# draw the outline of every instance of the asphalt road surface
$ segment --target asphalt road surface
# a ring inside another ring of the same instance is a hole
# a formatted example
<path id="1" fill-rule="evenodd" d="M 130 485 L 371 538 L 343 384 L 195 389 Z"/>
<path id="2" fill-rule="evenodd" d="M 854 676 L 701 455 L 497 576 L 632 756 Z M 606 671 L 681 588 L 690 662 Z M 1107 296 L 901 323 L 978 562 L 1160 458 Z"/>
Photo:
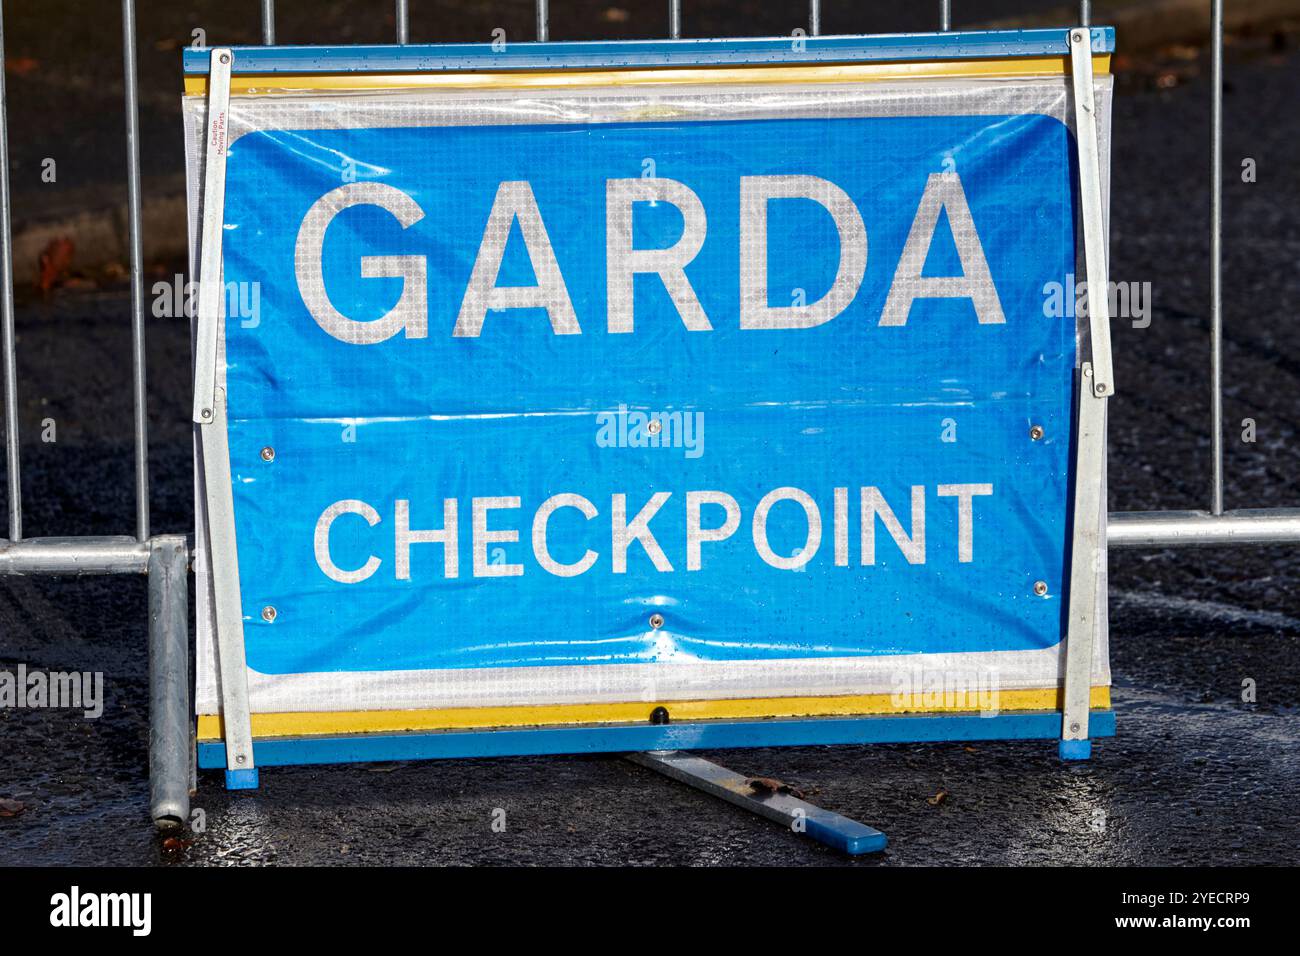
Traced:
<path id="1" fill-rule="evenodd" d="M 710 755 L 738 771 L 783 779 L 820 804 L 886 830 L 891 848 L 857 864 L 1272 864 L 1297 862 L 1300 833 L 1293 804 L 1300 789 L 1300 558 L 1294 548 L 1112 554 L 1112 651 L 1119 736 L 1097 743 L 1092 762 L 1062 766 L 1051 742 L 729 751 Z M 257 793 L 227 794 L 218 774 L 202 773 L 197 799 L 206 827 L 166 849 L 148 822 L 145 581 L 0 578 L 0 666 L 105 671 L 107 703 L 98 721 L 64 711 L 0 710 L 0 798 L 22 804 L 15 816 L 0 816 L 0 863 L 325 864 L 841 864 L 844 857 L 615 757 L 508 759 L 266 770 Z M 1111 403 L 1110 508 L 1204 508 L 1209 498 L 1207 264 L 1208 91 L 1203 60 L 1176 50 L 1168 62 L 1130 64 L 1115 110 L 1112 278 L 1151 284 L 1154 306 L 1149 328 L 1114 324 L 1118 395 Z M 1300 297 L 1296 137 L 1299 132 L 1300 61 L 1291 36 L 1236 41 L 1229 61 L 1225 158 L 1227 499 L 1229 507 L 1295 505 L 1300 494 L 1300 328 L 1292 314 Z M 127 533 L 133 528 L 127 309 L 124 289 L 74 284 L 21 306 L 19 350 L 26 528 L 30 535 Z M 164 532 L 191 528 L 188 334 L 180 321 L 158 319 L 149 327 L 154 527 Z M 1245 156 L 1257 161 L 1258 182 L 1242 183 L 1236 172 Z M 1257 442 L 1237 441 L 1244 418 L 1256 420 Z M 57 441 L 41 441 L 45 419 L 54 420 Z M 506 811 L 505 833 L 491 827 L 497 807 Z M 1243 702 L 1243 682 L 1254 682 L 1255 700 Z"/>

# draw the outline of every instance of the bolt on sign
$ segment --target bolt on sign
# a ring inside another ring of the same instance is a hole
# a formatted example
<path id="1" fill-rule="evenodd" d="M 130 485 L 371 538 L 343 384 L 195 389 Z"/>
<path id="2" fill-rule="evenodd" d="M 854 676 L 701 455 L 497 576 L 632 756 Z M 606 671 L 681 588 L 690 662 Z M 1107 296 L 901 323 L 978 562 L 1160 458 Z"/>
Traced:
<path id="1" fill-rule="evenodd" d="M 597 735 L 617 728 L 676 736 L 674 745 L 1058 735 L 1070 579 L 1094 575 L 1093 735 L 1108 733 L 1104 559 L 1071 572 L 1071 540 L 1099 514 L 1073 515 L 1073 484 L 1104 479 L 1076 472 L 1076 397 L 1089 326 L 1044 310 L 1045 288 L 1083 270 L 1068 31 L 687 43 L 519 44 L 515 46 L 233 50 L 219 237 L 224 287 L 257 289 L 258 316 L 225 312 L 216 332 L 215 387 L 228 457 L 200 473 L 198 683 L 201 764 L 225 767 L 214 574 L 234 581 L 257 763 L 417 754 L 633 749 L 669 739 Z M 185 109 L 195 262 L 202 258 L 201 191 L 209 143 L 209 56 L 188 52 Z M 1104 197 L 1109 138 L 1111 31 L 1091 33 Z M 213 541 L 211 516 L 228 498 L 234 538 Z M 905 717 L 983 714 L 976 722 L 919 724 Z"/>

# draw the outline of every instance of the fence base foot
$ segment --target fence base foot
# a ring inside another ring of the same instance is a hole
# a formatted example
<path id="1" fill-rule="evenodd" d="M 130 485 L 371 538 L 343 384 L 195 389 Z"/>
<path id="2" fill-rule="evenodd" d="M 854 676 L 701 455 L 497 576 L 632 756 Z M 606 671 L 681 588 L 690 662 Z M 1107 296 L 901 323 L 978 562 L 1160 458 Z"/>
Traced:
<path id="1" fill-rule="evenodd" d="M 257 789 L 259 785 L 259 772 L 257 768 L 250 769 L 238 769 L 234 770 L 226 769 L 225 774 L 225 787 L 229 790 L 244 790 Z"/>
<path id="2" fill-rule="evenodd" d="M 1091 755 L 1092 743 L 1090 739 L 1074 740 L 1061 739 L 1059 743 L 1059 759 L 1063 761 L 1080 761 L 1090 759 Z"/>
<path id="3" fill-rule="evenodd" d="M 654 751 L 626 756 L 630 761 L 788 827 L 819 842 L 850 855 L 857 855 L 884 850 L 887 844 L 886 835 L 878 830 L 809 803 L 791 794 L 753 786 L 748 778 L 704 759 L 672 751 Z"/>
<path id="4" fill-rule="evenodd" d="M 184 538 L 178 536 L 154 537 L 149 546 L 148 570 L 150 723 L 149 754 L 151 816 L 160 831 L 184 827 L 190 812 L 190 781 L 194 771 L 193 728 L 189 686 L 188 571 L 188 550 Z"/>

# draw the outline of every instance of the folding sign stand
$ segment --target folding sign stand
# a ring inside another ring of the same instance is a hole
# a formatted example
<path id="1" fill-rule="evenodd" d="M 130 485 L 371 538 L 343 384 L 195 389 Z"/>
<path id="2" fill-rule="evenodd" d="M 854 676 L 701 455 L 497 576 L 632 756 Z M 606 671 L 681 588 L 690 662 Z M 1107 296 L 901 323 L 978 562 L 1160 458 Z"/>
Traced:
<path id="1" fill-rule="evenodd" d="M 1088 296 L 1091 362 L 1081 362 L 1078 389 L 1073 535 L 1070 562 L 1070 583 L 1064 681 L 1064 700 L 1060 757 L 1067 760 L 1087 759 L 1092 751 L 1088 728 L 1098 592 L 1098 565 L 1101 558 L 1106 510 L 1102 494 L 1104 482 L 1086 477 L 1103 475 L 1106 455 L 1105 413 L 1107 400 L 1114 392 L 1109 323 L 1108 273 L 1095 107 L 1090 30 L 1082 28 L 1071 30 L 1069 38 L 1074 99 L 1086 276 L 1090 290 L 1103 290 Z"/>
<path id="2" fill-rule="evenodd" d="M 207 548 L 215 610 L 224 735 L 226 743 L 226 784 L 231 789 L 255 788 L 258 784 L 252 741 L 228 441 L 225 389 L 215 383 L 224 297 L 222 262 L 230 79 L 234 56 L 232 50 L 221 48 L 212 50 L 203 201 L 200 231 L 200 277 L 193 419 L 200 427 L 200 444 L 208 506 Z"/>
<path id="3" fill-rule="evenodd" d="M 884 833 L 811 805 L 793 795 L 680 751 L 730 747 L 1058 738 L 1062 760 L 1085 759 L 1090 755 L 1090 736 L 1113 734 L 1114 716 L 1105 709 L 1090 714 L 1091 677 L 1098 602 L 1098 572 L 1104 538 L 1105 402 L 1113 392 L 1107 295 L 1090 295 L 1089 356 L 1078 366 L 1072 531 L 1068 572 L 1068 624 L 1063 659 L 1064 708 L 985 715 L 973 713 L 706 720 L 264 738 L 257 744 L 257 758 L 266 765 L 476 756 L 633 752 L 627 759 L 852 854 L 879 851 L 887 844 Z M 204 184 L 199 232 L 200 274 L 193 419 L 198 425 L 207 499 L 206 558 L 211 577 L 220 688 L 222 739 L 198 743 L 198 766 L 224 769 L 227 788 L 244 789 L 258 786 L 250 711 L 224 386 L 218 374 L 222 346 L 223 298 L 222 248 L 230 86 L 235 52 L 224 47 L 210 52 Z M 1107 289 L 1105 236 L 1092 64 L 1093 42 L 1102 43 L 1103 32 L 1078 27 L 1069 33 L 1086 275 L 1093 288 Z"/>
<path id="4" fill-rule="evenodd" d="M 833 812 L 817 807 L 790 793 L 736 773 L 709 761 L 675 751 L 652 751 L 628 756 L 628 760 L 792 829 L 852 856 L 884 850 L 887 844 L 886 834 Z"/>

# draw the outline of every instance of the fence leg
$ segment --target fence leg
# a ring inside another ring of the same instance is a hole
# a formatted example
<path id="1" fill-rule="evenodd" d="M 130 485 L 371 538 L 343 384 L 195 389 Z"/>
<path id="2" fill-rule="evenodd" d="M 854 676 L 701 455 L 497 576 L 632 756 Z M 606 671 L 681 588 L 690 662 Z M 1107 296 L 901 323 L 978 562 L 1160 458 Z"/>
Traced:
<path id="1" fill-rule="evenodd" d="M 149 561 L 150 801 L 152 819 L 161 830 L 184 826 L 189 817 L 192 770 L 192 725 L 190 699 L 189 656 L 188 548 L 182 536 L 161 536 L 153 539 Z"/>

